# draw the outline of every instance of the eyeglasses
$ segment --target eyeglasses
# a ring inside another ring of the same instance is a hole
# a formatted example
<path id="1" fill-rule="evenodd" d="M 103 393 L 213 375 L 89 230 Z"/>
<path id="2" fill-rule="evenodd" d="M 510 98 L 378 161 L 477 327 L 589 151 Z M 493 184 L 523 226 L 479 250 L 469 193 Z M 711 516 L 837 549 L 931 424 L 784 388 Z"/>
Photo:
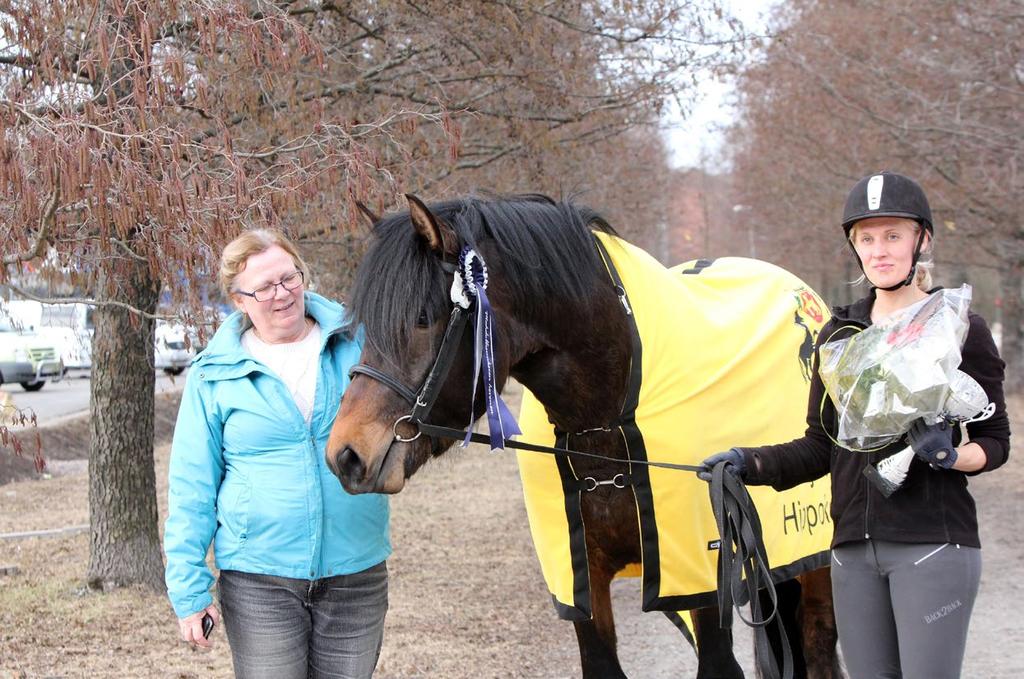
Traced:
<path id="1" fill-rule="evenodd" d="M 279 285 L 288 291 L 294 290 L 303 284 L 304 278 L 302 271 L 297 271 L 284 277 L 276 283 L 268 283 L 250 292 L 235 289 L 236 293 L 254 298 L 258 302 L 264 302 L 273 299 L 276 295 L 276 289 Z"/>

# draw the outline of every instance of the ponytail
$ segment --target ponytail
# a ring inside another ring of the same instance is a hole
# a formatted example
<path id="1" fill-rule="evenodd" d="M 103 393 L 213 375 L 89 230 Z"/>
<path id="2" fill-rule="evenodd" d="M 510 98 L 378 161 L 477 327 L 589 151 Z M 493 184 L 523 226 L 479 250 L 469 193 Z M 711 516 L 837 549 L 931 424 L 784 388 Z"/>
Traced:
<path id="1" fill-rule="evenodd" d="M 932 275 L 932 270 L 934 267 L 934 261 L 930 256 L 928 260 L 922 259 L 925 254 L 932 255 L 934 239 L 933 232 L 928 229 L 928 242 L 922 249 L 921 254 L 922 256 L 917 263 L 917 267 L 914 281 L 917 287 L 923 291 L 927 292 L 934 287 Z M 919 233 L 921 229 L 925 227 L 919 222 L 915 230 L 915 234 Z"/>

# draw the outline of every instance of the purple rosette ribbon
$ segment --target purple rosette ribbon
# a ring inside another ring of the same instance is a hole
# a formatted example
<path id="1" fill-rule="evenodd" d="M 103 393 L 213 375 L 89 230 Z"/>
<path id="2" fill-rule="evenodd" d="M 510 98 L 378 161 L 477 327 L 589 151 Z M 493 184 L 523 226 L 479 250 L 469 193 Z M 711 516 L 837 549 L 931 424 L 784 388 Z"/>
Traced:
<path id="1" fill-rule="evenodd" d="M 483 373 L 484 392 L 491 450 L 504 449 L 505 441 L 511 437 L 522 433 L 515 418 L 499 393 L 496 382 L 493 310 L 486 293 L 488 278 L 486 266 L 479 254 L 469 246 L 465 246 L 460 254 L 459 265 L 452 291 L 452 300 L 465 307 L 471 298 L 476 298 L 477 302 L 473 323 L 474 329 L 474 372 L 471 402 L 471 420 L 462 447 L 469 445 L 473 427 L 473 413 L 475 409 L 475 400 L 481 369 Z"/>

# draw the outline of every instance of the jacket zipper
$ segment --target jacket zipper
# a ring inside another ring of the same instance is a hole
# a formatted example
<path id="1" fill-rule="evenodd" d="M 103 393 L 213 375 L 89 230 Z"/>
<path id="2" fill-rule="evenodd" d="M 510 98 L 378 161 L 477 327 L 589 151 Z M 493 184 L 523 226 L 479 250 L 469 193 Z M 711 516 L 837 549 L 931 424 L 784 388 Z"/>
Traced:
<path id="1" fill-rule="evenodd" d="M 870 539 L 869 525 L 869 521 L 871 502 L 870 503 L 871 493 L 870 495 L 871 490 L 870 483 L 867 478 L 864 479 L 865 495 L 864 531 L 864 536 L 865 540 Z"/>
<path id="2" fill-rule="evenodd" d="M 868 479 L 864 478 L 865 501 L 864 516 L 864 539 L 867 540 L 871 538 L 869 521 L 871 506 L 871 485 Z M 846 318 L 841 321 L 850 325 L 859 326 L 861 331 L 865 330 L 871 324 L 865 324 L 857 320 L 850 318 Z"/>

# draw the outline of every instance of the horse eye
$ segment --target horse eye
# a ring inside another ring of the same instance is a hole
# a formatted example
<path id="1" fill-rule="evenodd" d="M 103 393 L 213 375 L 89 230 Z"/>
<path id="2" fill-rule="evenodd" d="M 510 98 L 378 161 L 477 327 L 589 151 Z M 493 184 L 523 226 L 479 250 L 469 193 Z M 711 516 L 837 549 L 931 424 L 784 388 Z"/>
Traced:
<path id="1" fill-rule="evenodd" d="M 417 319 L 417 326 L 422 328 L 429 327 L 431 323 L 427 313 L 425 309 L 421 310 Z"/>

